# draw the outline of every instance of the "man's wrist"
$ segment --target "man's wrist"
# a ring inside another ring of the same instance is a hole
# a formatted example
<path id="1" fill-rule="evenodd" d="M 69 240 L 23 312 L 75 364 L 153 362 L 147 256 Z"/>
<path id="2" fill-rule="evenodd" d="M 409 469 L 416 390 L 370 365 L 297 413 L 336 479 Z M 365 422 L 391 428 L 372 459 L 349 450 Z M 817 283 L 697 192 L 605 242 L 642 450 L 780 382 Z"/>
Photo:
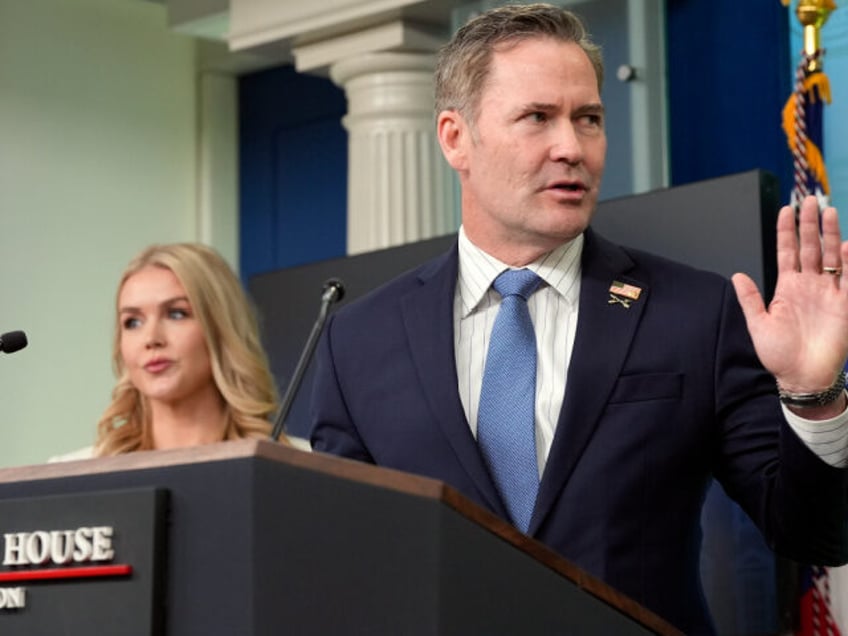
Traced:
<path id="1" fill-rule="evenodd" d="M 845 390 L 846 373 L 842 370 L 836 378 L 830 387 L 822 391 L 809 393 L 799 393 L 787 391 L 782 388 L 779 383 L 777 387 L 780 401 L 787 406 L 801 409 L 810 408 L 819 408 L 829 406 L 841 398 Z"/>

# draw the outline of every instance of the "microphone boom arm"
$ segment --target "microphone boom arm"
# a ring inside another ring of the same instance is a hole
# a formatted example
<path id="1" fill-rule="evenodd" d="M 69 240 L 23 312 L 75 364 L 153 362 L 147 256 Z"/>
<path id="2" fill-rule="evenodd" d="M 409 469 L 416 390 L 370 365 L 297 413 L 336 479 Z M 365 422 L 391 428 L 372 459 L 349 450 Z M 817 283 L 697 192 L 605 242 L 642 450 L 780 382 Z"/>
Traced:
<path id="1" fill-rule="evenodd" d="M 278 440 L 283 430 L 285 422 L 303 378 L 305 372 L 312 357 L 330 310 L 331 305 L 340 300 L 344 294 L 344 287 L 340 280 L 330 279 L 325 284 L 318 316 L 313 326 L 282 400 L 271 434 L 271 439 Z"/>

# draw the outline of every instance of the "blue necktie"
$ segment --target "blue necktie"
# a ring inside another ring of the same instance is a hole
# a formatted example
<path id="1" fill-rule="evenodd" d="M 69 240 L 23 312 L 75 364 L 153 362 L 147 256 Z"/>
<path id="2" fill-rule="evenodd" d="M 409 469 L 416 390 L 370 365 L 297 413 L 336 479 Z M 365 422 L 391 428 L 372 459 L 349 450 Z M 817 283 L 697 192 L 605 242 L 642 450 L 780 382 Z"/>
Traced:
<path id="1" fill-rule="evenodd" d="M 524 532 L 528 529 L 538 490 L 539 483 L 535 435 L 536 338 L 526 302 L 542 281 L 536 274 L 526 269 L 505 271 L 495 279 L 493 286 L 503 298 L 492 331 L 483 378 L 478 415 L 478 443 L 493 478 L 515 526 Z"/>

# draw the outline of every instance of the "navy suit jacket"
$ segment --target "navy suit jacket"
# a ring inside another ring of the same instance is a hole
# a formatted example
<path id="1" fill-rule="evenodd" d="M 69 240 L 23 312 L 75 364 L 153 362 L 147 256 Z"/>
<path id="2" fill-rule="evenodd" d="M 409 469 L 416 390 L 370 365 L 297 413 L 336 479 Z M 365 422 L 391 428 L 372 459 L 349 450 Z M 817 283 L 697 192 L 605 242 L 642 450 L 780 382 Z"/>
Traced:
<path id="1" fill-rule="evenodd" d="M 833 564 L 846 561 L 846 471 L 832 468 L 811 453 L 784 422 L 772 377 L 763 370 L 755 354 L 733 288 L 725 278 L 612 244 L 590 230 L 586 231 L 578 323 L 563 405 L 528 534 L 691 634 L 712 632 L 699 580 L 700 510 L 712 477 L 746 510 L 774 549 L 803 562 Z M 458 394 L 453 336 L 453 304 L 458 258 L 456 248 L 341 309 L 329 322 L 320 345 L 312 405 L 314 449 L 440 479 L 504 519 L 509 519 L 471 433 Z M 628 306 L 609 302 L 611 282 L 618 280 L 642 288 L 641 296 Z"/>

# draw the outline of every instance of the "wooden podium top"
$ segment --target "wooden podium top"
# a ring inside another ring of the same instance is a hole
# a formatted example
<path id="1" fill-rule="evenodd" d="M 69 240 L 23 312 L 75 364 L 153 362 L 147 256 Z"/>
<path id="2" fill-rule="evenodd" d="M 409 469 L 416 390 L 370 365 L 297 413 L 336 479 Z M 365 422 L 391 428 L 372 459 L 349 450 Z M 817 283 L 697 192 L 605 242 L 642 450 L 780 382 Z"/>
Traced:
<path id="1" fill-rule="evenodd" d="M 440 502 L 569 580 L 577 587 L 637 621 L 656 634 L 675 635 L 682 633 L 663 619 L 605 583 L 574 565 L 543 544 L 520 532 L 511 525 L 474 503 L 446 484 L 433 479 L 323 454 L 307 452 L 268 440 L 248 439 L 166 451 L 144 451 L 116 456 L 0 469 L 0 484 L 6 484 L 126 471 L 131 471 L 250 458 L 256 458 L 287 464 L 293 467 Z"/>

